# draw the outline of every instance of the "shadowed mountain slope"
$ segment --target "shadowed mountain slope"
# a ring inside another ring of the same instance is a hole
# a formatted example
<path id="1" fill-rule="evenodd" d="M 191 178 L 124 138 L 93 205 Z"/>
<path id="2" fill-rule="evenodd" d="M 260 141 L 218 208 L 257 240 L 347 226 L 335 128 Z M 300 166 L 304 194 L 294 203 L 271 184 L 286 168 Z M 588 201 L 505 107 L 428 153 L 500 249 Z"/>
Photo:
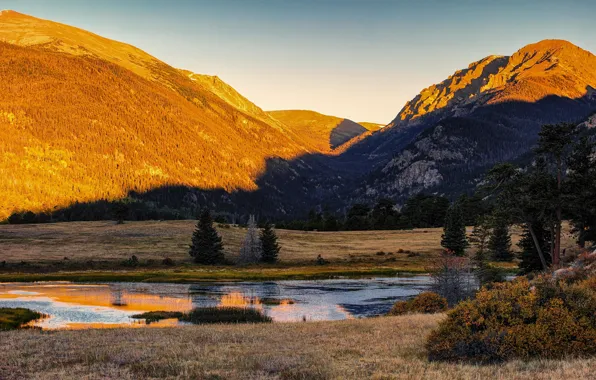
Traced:
<path id="1" fill-rule="evenodd" d="M 511 160 L 529 151 L 536 140 L 540 126 L 551 123 L 583 121 L 596 107 L 596 56 L 568 42 L 559 40 L 546 40 L 522 48 L 510 57 L 492 56 L 471 64 L 467 69 L 458 71 L 440 84 L 429 87 L 405 105 L 394 121 L 380 132 L 365 140 L 360 148 L 368 151 L 372 157 L 382 156 L 387 162 L 370 175 L 355 196 L 388 196 L 401 199 L 421 191 L 439 191 L 452 195 L 473 188 L 484 170 L 497 162 Z"/>

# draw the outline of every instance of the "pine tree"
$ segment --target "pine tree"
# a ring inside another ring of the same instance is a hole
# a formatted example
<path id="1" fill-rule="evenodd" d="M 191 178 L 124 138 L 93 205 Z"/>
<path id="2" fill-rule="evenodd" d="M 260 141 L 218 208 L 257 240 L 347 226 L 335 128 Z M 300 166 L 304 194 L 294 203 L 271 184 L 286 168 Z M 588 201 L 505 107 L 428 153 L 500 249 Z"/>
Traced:
<path id="1" fill-rule="evenodd" d="M 213 221 L 209 210 L 204 209 L 201 213 L 195 230 L 192 237 L 192 242 L 189 253 L 194 259 L 195 262 L 200 264 L 211 265 L 223 264 L 225 261 L 222 240 L 213 225 Z"/>
<path id="2" fill-rule="evenodd" d="M 519 275 L 525 275 L 532 272 L 542 271 L 544 269 L 534 242 L 530 232 L 528 226 L 524 225 L 523 233 L 518 245 L 521 250 L 520 261 L 519 265 L 520 271 Z M 544 254 L 547 265 L 551 265 L 552 259 L 549 253 L 550 247 L 550 233 L 541 222 L 535 222 L 531 225 Z"/>
<path id="3" fill-rule="evenodd" d="M 465 256 L 465 250 L 469 245 L 466 235 L 466 229 L 462 213 L 459 205 L 455 204 L 449 208 L 445 219 L 444 232 L 442 236 L 441 245 L 448 251 L 457 256 Z"/>
<path id="4" fill-rule="evenodd" d="M 267 223 L 261 233 L 260 238 L 261 245 L 262 249 L 262 254 L 261 261 L 268 263 L 275 263 L 278 259 L 278 255 L 280 251 L 280 247 L 277 241 L 277 236 L 275 231 L 273 227 L 270 223 Z"/>
<path id="5" fill-rule="evenodd" d="M 470 243 L 475 246 L 476 252 L 474 258 L 475 261 L 480 262 L 485 260 L 488 246 L 489 239 L 491 234 L 491 230 L 487 222 L 484 218 L 480 218 L 474 227 L 472 231 L 471 235 L 469 239 Z"/>
<path id="6" fill-rule="evenodd" d="M 262 255 L 262 248 L 258 233 L 255 219 L 253 215 L 250 215 L 249 220 L 247 226 L 247 232 L 243 243 L 241 247 L 239 259 L 239 263 L 244 264 L 249 264 L 256 263 L 261 261 Z"/>
<path id="7" fill-rule="evenodd" d="M 583 249 L 586 245 L 586 241 L 596 241 L 596 196 L 594 196 L 594 189 L 596 189 L 596 155 L 594 154 L 596 150 L 596 142 L 590 140 L 587 136 L 583 136 L 574 147 L 573 151 L 567 161 L 568 167 L 568 177 L 566 185 L 567 190 L 565 196 L 568 215 L 574 231 L 577 235 L 578 239 L 578 245 Z"/>
<path id="8" fill-rule="evenodd" d="M 123 224 L 129 213 L 130 209 L 128 204 L 121 200 L 113 204 L 113 209 L 112 207 L 113 214 L 117 222 L 117 224 Z"/>
<path id="9" fill-rule="evenodd" d="M 510 261 L 514 258 L 511 249 L 511 239 L 507 222 L 498 218 L 495 223 L 492 233 L 489 240 L 488 247 L 491 253 L 493 260 L 498 261 Z"/>

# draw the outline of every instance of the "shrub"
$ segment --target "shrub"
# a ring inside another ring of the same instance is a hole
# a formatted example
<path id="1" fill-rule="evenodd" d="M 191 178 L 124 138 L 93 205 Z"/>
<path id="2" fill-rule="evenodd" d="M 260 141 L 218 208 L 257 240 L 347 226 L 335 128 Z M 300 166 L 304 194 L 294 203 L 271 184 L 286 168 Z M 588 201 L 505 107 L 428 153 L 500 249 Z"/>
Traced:
<path id="1" fill-rule="evenodd" d="M 162 260 L 162 265 L 169 266 L 174 266 L 175 264 L 174 260 L 168 257 L 167 257 Z"/>
<path id="2" fill-rule="evenodd" d="M 414 312 L 427 313 L 436 313 L 446 311 L 448 307 L 447 300 L 439 295 L 435 293 L 431 292 L 425 292 L 418 295 L 418 296 L 411 300 L 411 308 Z"/>
<path id="3" fill-rule="evenodd" d="M 122 262 L 122 265 L 131 267 L 135 267 L 139 265 L 139 261 L 136 255 L 132 255 L 130 258 Z"/>
<path id="4" fill-rule="evenodd" d="M 472 297 L 476 289 L 476 285 L 473 280 L 470 259 L 463 257 L 459 257 L 448 253 L 444 253 L 433 261 L 428 269 L 431 274 L 433 282 L 432 290 L 441 296 L 446 298 L 449 305 L 452 306 L 465 299 Z"/>
<path id="5" fill-rule="evenodd" d="M 590 280 L 572 284 L 545 277 L 541 277 L 532 284 L 524 277 L 509 283 L 495 284 L 491 290 L 484 288 L 477 294 L 476 299 L 462 302 L 458 305 L 429 337 L 426 345 L 430 360 L 465 361 L 482 363 L 497 362 L 515 358 L 523 359 L 536 358 L 556 359 L 571 356 L 586 356 L 596 354 L 596 294 Z"/>
<path id="6" fill-rule="evenodd" d="M 425 292 L 408 301 L 399 301 L 395 303 L 389 313 L 389 315 L 402 315 L 408 313 L 423 313 L 428 314 L 446 311 L 448 307 L 447 300 L 436 293 L 430 292 Z"/>
<path id="7" fill-rule="evenodd" d="M 409 303 L 406 301 L 397 301 L 393 306 L 389 312 L 388 315 L 394 315 L 392 316 L 408 314 L 409 310 Z"/>

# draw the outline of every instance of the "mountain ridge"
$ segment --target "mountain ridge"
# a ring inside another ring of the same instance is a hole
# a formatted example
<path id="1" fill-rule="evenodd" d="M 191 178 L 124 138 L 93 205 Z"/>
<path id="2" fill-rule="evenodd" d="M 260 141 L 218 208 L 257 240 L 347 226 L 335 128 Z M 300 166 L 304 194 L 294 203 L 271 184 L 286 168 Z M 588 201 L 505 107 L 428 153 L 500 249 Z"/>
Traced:
<path id="1" fill-rule="evenodd" d="M 373 171 L 357 191 L 360 200 L 369 196 L 385 196 L 402 199 L 418 192 L 445 192 L 452 197 L 462 191 L 472 191 L 483 170 L 498 162 L 516 159 L 528 151 L 535 142 L 540 127 L 545 124 L 564 122 L 580 122 L 596 109 L 596 56 L 564 40 L 544 40 L 523 47 L 510 56 L 490 56 L 469 65 L 467 69 L 458 70 L 441 83 L 428 87 L 406 104 L 395 119 L 384 129 L 384 142 L 365 141 L 371 152 L 384 153 L 386 163 Z"/>

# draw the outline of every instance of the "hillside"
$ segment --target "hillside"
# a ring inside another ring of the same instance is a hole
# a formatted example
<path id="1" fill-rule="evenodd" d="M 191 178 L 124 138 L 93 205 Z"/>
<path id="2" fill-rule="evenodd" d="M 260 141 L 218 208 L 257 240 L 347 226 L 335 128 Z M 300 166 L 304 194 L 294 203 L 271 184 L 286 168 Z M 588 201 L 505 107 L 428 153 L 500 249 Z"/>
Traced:
<path id="1" fill-rule="evenodd" d="M 76 202 L 121 198 L 130 191 L 143 192 L 166 185 L 177 185 L 203 189 L 256 189 L 255 181 L 265 169 L 266 159 L 273 157 L 290 160 L 314 150 L 299 137 L 288 131 L 244 98 L 225 96 L 226 91 L 215 91 L 213 87 L 224 88 L 221 82 L 208 86 L 129 45 L 105 39 L 82 30 L 9 11 L 0 14 L 0 39 L 10 43 L 0 43 L 0 135 L 2 160 L 0 164 L 0 220 L 16 210 L 46 211 Z M 242 104 L 232 100 L 242 98 Z"/>
<path id="2" fill-rule="evenodd" d="M 347 119 L 325 115 L 313 111 L 301 110 L 284 110 L 282 111 L 269 111 L 268 114 L 278 120 L 295 133 L 301 135 L 321 152 L 329 152 L 352 139 L 370 131 L 374 131 L 379 129 L 375 125 L 370 123 L 365 126 Z"/>
<path id="3" fill-rule="evenodd" d="M 371 173 L 358 190 L 356 197 L 371 196 L 388 196 L 401 199 L 419 192 L 442 192 L 452 196 L 475 187 L 483 172 L 497 162 L 513 160 L 530 151 L 541 125 L 550 123 L 584 121 L 596 108 L 596 56 L 566 41 L 546 40 L 522 48 L 510 57 L 492 56 L 471 64 L 467 69 L 460 70 L 441 83 L 428 87 L 406 104 L 393 121 L 379 133 L 364 141 L 363 148 L 371 155 L 385 157 L 386 163 Z"/>
<path id="4" fill-rule="evenodd" d="M 180 186 L 205 190 L 256 190 L 257 180 L 266 169 L 268 159 L 276 158 L 288 160 L 318 151 L 318 144 L 309 137 L 305 139 L 293 133 L 216 77 L 203 76 L 175 69 L 132 46 L 107 39 L 79 29 L 4 10 L 0 16 L 0 49 L 0 135 L 2 160 L 0 164 L 0 220 L 17 210 L 47 211 L 77 202 L 122 198 L 132 191 L 141 193 L 165 186 Z M 205 201 L 195 192 L 185 199 L 187 208 L 195 208 Z"/>

